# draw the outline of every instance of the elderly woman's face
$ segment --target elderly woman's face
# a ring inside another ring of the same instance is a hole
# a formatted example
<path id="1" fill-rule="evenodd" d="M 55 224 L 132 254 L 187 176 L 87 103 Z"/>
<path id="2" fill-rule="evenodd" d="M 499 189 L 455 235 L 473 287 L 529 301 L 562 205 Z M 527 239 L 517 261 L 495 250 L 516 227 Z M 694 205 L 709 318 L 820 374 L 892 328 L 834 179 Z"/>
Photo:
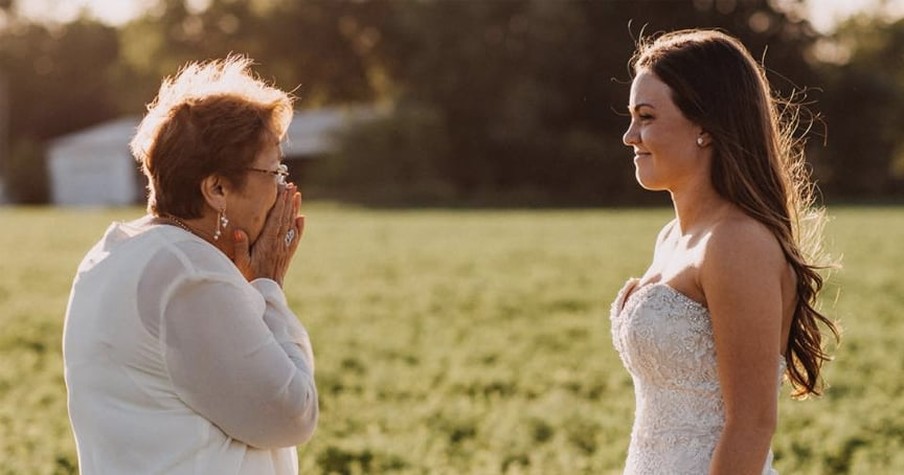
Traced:
<path id="1" fill-rule="evenodd" d="M 265 172 L 275 172 L 280 168 L 282 155 L 277 139 L 268 139 L 249 168 L 267 171 L 261 172 L 249 169 L 244 188 L 240 192 L 233 195 L 227 207 L 227 214 L 230 221 L 230 228 L 244 230 L 248 235 L 250 243 L 254 243 L 260 235 L 269 212 L 275 203 L 280 185 L 278 176 L 273 173 Z"/>

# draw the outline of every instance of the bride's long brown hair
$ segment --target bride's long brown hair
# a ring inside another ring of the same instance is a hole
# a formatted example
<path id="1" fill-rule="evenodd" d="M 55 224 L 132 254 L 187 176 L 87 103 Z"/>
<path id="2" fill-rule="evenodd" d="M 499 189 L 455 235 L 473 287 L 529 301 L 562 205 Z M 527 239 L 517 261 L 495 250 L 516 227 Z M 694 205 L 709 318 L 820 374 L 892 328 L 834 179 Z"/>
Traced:
<path id="1" fill-rule="evenodd" d="M 825 216 L 823 211 L 814 205 L 814 186 L 805 167 L 802 138 L 795 135 L 799 128 L 799 107 L 792 101 L 785 101 L 773 93 L 762 68 L 738 40 L 719 31 L 705 30 L 682 30 L 640 40 L 631 64 L 635 72 L 650 71 L 670 87 L 675 104 L 688 119 L 700 125 L 712 138 L 714 152 L 711 179 L 718 193 L 738 206 L 747 214 L 767 226 L 775 236 L 796 276 L 797 299 L 785 355 L 788 376 L 794 388 L 794 397 L 819 395 L 823 385 L 820 373 L 823 363 L 831 359 L 824 348 L 820 324 L 828 328 L 838 341 L 839 328 L 817 309 L 817 297 L 823 286 L 823 278 L 817 271 L 822 269 L 821 238 Z"/>

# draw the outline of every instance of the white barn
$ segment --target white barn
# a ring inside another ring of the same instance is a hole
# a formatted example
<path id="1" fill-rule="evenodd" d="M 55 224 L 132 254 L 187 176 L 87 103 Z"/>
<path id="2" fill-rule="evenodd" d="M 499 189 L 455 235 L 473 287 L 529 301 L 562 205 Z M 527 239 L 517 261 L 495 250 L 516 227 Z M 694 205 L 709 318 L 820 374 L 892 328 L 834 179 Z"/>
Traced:
<path id="1" fill-rule="evenodd" d="M 128 144 L 139 122 L 137 117 L 129 117 L 108 122 L 53 140 L 48 147 L 47 160 L 50 183 L 51 202 L 61 205 L 127 205 L 137 202 L 144 191 L 140 189 L 137 163 L 130 154 Z"/>
<path id="2" fill-rule="evenodd" d="M 59 205 L 78 206 L 112 206 L 129 205 L 142 201 L 145 195 L 144 180 L 140 174 L 138 165 L 131 155 L 128 146 L 140 121 L 140 117 L 126 117 L 97 125 L 53 140 L 49 143 L 47 159 L 52 203 Z M 336 149 L 332 139 L 333 134 L 352 122 L 371 119 L 379 115 L 375 109 L 368 107 L 328 108 L 296 112 L 287 132 L 287 139 L 283 148 L 287 159 L 300 159 L 326 155 Z"/>

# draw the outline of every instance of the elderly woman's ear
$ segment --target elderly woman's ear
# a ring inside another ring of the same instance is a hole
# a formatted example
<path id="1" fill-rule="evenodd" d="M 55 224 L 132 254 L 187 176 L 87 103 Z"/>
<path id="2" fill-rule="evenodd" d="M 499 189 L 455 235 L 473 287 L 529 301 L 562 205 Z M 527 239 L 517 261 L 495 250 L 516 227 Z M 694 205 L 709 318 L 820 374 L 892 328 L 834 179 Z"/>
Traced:
<path id="1" fill-rule="evenodd" d="M 230 190 L 230 185 L 226 179 L 219 175 L 213 174 L 203 179 L 200 184 L 200 191 L 206 203 L 214 210 L 222 210 L 226 208 L 226 197 Z"/>

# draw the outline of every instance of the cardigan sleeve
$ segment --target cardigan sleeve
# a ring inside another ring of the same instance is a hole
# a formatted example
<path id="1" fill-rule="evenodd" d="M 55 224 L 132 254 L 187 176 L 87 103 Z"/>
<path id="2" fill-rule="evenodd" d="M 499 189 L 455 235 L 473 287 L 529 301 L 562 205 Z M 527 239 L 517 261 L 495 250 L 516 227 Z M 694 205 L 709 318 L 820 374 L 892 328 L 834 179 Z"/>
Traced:
<path id="1" fill-rule="evenodd" d="M 251 285 L 216 276 L 193 275 L 174 283 L 163 307 L 159 337 L 164 351 L 167 369 L 178 396 L 189 406 L 231 437 L 255 447 L 268 449 L 298 445 L 311 439 L 318 418 L 318 401 L 314 378 L 314 361 L 308 334 L 288 307 L 283 292 L 275 282 L 260 278 Z"/>

